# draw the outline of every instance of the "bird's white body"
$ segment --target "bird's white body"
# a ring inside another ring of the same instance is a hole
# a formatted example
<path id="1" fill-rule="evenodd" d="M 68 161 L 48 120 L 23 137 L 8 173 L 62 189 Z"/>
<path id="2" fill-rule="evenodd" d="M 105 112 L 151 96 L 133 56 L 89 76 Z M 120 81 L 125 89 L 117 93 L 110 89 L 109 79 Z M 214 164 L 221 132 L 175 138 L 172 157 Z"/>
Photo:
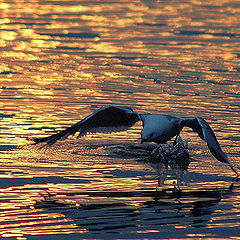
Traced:
<path id="1" fill-rule="evenodd" d="M 178 134 L 179 130 L 178 129 L 177 124 L 180 120 L 179 118 L 172 116 L 156 114 L 144 114 L 140 117 L 142 117 L 143 123 L 143 128 L 141 132 L 141 133 L 142 142 L 149 142 L 164 143 L 168 141 Z"/>

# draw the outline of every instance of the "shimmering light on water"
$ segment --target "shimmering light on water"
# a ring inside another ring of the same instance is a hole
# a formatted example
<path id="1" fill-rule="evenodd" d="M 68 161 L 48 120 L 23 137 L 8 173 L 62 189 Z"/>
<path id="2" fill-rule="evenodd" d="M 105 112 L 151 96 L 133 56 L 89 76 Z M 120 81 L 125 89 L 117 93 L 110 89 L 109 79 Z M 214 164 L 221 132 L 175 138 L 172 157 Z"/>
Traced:
<path id="1" fill-rule="evenodd" d="M 224 150 L 229 153 L 229 160 L 239 169 L 239 133 L 240 127 L 239 112 L 240 82 L 239 22 L 240 2 L 235 0 L 203 1 L 139 1 L 67 1 L 23 0 L 19 1 L 4 1 L 0 3 L 0 140 L 0 234 L 2 238 L 32 239 L 61 238 L 77 239 L 84 238 L 159 238 L 239 238 L 239 182 L 232 182 L 233 174 L 229 168 L 216 161 L 209 153 L 205 145 L 196 134 L 187 129 L 182 135 L 183 139 L 191 138 L 189 145 L 192 161 L 184 179 L 185 185 L 181 186 L 182 192 L 175 192 L 171 170 L 162 189 L 156 192 L 157 181 L 155 169 L 143 160 L 148 155 L 139 145 L 141 123 L 123 133 L 90 135 L 80 140 L 71 139 L 58 143 L 52 149 L 40 149 L 28 146 L 29 138 L 49 135 L 78 121 L 100 107 L 110 104 L 129 106 L 140 112 L 157 112 L 182 116 L 202 116 L 211 124 Z"/>

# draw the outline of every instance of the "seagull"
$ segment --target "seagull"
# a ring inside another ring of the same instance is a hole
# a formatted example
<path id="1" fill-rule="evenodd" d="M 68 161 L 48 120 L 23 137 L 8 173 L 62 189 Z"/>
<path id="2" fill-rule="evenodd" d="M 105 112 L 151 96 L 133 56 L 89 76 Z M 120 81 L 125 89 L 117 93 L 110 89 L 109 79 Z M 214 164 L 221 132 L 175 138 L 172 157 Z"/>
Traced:
<path id="1" fill-rule="evenodd" d="M 141 131 L 141 143 L 146 142 L 153 142 L 158 144 L 165 143 L 175 137 L 175 144 L 177 138 L 184 127 L 188 127 L 198 134 L 201 139 L 206 142 L 209 149 L 213 156 L 218 160 L 226 164 L 239 176 L 237 172 L 233 167 L 229 161 L 226 153 L 222 151 L 221 147 L 213 131 L 207 122 L 202 117 L 179 117 L 172 115 L 153 114 L 147 113 L 139 114 L 129 107 L 111 106 L 107 106 L 99 109 L 82 120 L 63 130 L 57 133 L 47 137 L 33 139 L 34 144 L 44 143 L 48 146 L 52 145 L 57 141 L 66 139 L 69 135 L 73 135 L 78 132 L 78 139 L 89 133 L 108 133 L 126 131 L 139 121 L 142 121 L 143 127 Z"/>

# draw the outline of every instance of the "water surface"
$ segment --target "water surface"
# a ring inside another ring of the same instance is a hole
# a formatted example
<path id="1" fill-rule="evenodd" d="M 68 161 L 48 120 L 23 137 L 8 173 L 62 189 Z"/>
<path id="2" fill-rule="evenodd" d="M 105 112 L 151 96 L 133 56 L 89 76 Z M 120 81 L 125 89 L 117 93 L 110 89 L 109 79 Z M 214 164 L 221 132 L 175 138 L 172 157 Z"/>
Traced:
<path id="1" fill-rule="evenodd" d="M 187 128 L 182 134 L 183 139 L 190 138 L 189 147 L 192 159 L 180 190 L 176 191 L 174 180 L 170 171 L 163 187 L 157 188 L 157 172 L 150 164 L 145 162 L 146 153 L 140 149 L 139 139 L 140 123 L 128 131 L 109 135 L 90 135 L 80 140 L 70 139 L 46 150 L 22 146 L 30 143 L 26 138 L 46 136 L 56 132 L 78 121 L 100 107 L 111 104 L 131 107 L 140 112 L 156 112 L 181 116 L 201 116 L 210 123 L 233 165 L 239 168 L 240 122 L 239 118 L 240 82 L 240 53 L 239 49 L 240 31 L 239 22 L 240 2 L 232 0 L 196 1 L 130 1 L 40 1 L 5 1 L 0 2 L 0 137 L 0 234 L 3 239 L 31 239 L 146 238 L 150 239 L 173 238 L 234 238 L 239 237 L 240 184 L 231 180 L 235 177 L 230 169 L 213 158 L 197 135 Z"/>

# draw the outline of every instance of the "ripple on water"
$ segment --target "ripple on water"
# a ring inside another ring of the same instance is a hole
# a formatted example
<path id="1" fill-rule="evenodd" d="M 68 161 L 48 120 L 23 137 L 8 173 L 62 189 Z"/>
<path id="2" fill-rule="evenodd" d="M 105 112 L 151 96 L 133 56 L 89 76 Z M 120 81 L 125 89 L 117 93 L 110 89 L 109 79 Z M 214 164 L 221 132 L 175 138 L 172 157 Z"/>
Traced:
<path id="1" fill-rule="evenodd" d="M 148 155 L 139 146 L 141 123 L 128 131 L 109 135 L 90 135 L 80 140 L 72 138 L 49 149 L 39 149 L 25 145 L 30 143 L 28 138 L 46 136 L 56 132 L 80 120 L 102 106 L 113 104 L 132 107 L 139 112 L 157 112 L 182 116 L 201 116 L 209 122 L 232 163 L 239 168 L 239 9 L 239 3 L 235 1 L 187 1 L 137 1 L 131 2 L 123 0 L 112 2 L 80 1 L 17 1 L 0 2 L 1 27 L 0 32 L 0 133 L 0 234 L 2 238 L 55 239 L 104 238 L 200 238 L 237 238 L 239 234 L 239 182 L 232 182 L 232 171 L 226 166 L 214 160 L 203 143 L 195 133 L 186 129 L 182 134 L 183 139 L 192 138 L 189 147 L 191 162 L 179 192 L 174 187 L 175 181 L 171 168 L 166 175 L 165 185 L 156 189 L 158 176 L 153 167 L 144 160 Z"/>

